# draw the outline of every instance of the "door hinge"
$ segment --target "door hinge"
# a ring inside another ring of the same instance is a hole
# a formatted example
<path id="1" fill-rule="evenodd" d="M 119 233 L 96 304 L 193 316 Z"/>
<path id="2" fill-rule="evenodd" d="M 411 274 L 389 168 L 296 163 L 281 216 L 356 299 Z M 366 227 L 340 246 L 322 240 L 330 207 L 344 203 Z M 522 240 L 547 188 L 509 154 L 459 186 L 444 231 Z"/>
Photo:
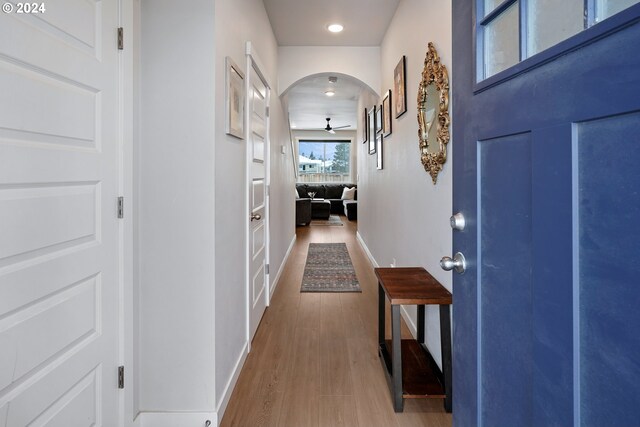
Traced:
<path id="1" fill-rule="evenodd" d="M 266 116 L 269 117 L 270 115 L 270 107 L 266 107 Z"/>
<path id="2" fill-rule="evenodd" d="M 118 369 L 118 388 L 120 389 L 124 389 L 124 366 L 119 366 Z"/>
<path id="3" fill-rule="evenodd" d="M 269 266 L 270 268 L 269 264 L 266 264 L 265 270 L 267 275 L 268 273 L 269 275 Z"/>
<path id="4" fill-rule="evenodd" d="M 117 44 L 118 50 L 122 50 L 124 49 L 123 32 L 123 27 L 119 27 L 117 30 Z"/>
<path id="5" fill-rule="evenodd" d="M 124 197 L 120 196 L 117 201 L 117 217 L 120 219 L 124 218 Z"/>

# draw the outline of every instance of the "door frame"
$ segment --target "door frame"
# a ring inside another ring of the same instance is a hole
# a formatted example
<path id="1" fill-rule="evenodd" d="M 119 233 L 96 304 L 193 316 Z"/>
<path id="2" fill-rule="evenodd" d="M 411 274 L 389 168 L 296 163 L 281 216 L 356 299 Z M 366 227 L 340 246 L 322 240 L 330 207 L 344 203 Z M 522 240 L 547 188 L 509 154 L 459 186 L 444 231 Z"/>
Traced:
<path id="1" fill-rule="evenodd" d="M 265 206 L 264 210 L 265 244 L 265 263 L 267 267 L 265 274 L 265 287 L 264 291 L 265 307 L 270 306 L 270 274 L 269 270 L 270 250 L 270 179 L 270 112 L 271 86 L 263 71 L 265 68 L 251 41 L 247 41 L 245 45 L 246 64 L 245 71 L 245 157 L 245 196 L 244 213 L 248 213 L 250 209 L 250 187 L 251 175 L 250 166 L 252 162 L 251 155 L 252 151 L 249 145 L 251 128 L 251 121 L 250 100 L 248 96 L 251 83 L 251 71 L 252 67 L 262 80 L 267 90 L 265 104 L 267 108 L 265 134 L 264 160 L 265 170 Z M 246 330 L 247 352 L 251 351 L 251 320 L 252 300 L 250 267 L 251 263 L 250 239 L 250 215 L 246 214 L 245 219 L 245 275 L 246 307 Z"/>
<path id="2" fill-rule="evenodd" d="M 119 422 L 121 426 L 132 426 L 137 415 L 134 405 L 135 397 L 134 391 L 137 390 L 137 364 L 134 355 L 135 333 L 138 313 L 134 297 L 134 270 L 138 259 L 134 242 L 137 223 L 138 202 L 134 190 L 134 176 L 138 171 L 133 164 L 138 141 L 135 137 L 139 104 L 134 95 L 139 87 L 139 80 L 134 77 L 134 72 L 136 57 L 135 53 L 139 53 L 139 40 L 140 28 L 138 20 L 141 12 L 140 2 L 133 0 L 119 0 L 119 27 L 123 28 L 124 36 L 124 47 L 119 53 L 118 62 L 119 83 L 118 87 L 119 117 L 118 141 L 119 145 L 119 180 L 118 187 L 119 193 L 124 199 L 124 216 L 119 223 L 119 267 L 120 271 L 119 284 L 119 352 L 118 357 L 119 365 L 125 367 L 125 387 L 119 398 Z"/>

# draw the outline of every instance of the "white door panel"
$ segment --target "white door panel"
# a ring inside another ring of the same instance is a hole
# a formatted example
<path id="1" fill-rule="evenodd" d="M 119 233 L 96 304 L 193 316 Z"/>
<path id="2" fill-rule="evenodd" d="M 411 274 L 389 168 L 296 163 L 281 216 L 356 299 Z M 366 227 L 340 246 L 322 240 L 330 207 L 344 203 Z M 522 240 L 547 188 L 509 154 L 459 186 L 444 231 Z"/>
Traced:
<path id="1" fill-rule="evenodd" d="M 39 15 L 0 14 L 0 182 L 0 421 L 2 427 L 35 426 L 117 426 L 119 410 L 117 385 L 119 281 L 118 267 L 119 227 L 116 211 L 119 178 L 118 101 L 119 76 L 116 31 L 118 24 L 118 1 L 57 0 L 54 4 L 46 4 L 47 12 Z"/>
<path id="2" fill-rule="evenodd" d="M 254 179 L 252 183 L 252 210 L 254 213 L 258 210 L 264 208 L 265 198 L 264 200 L 265 194 L 265 184 L 264 179 Z"/>
<path id="3" fill-rule="evenodd" d="M 249 302 L 249 340 L 253 338 L 267 305 L 268 292 L 266 267 L 267 253 L 266 243 L 268 230 L 267 205 L 267 159 L 265 153 L 268 146 L 268 122 L 267 105 L 269 97 L 269 88 L 256 70 L 254 62 L 248 74 L 249 80 L 248 84 L 249 90 L 248 96 L 249 108 L 249 151 L 247 168 L 249 172 L 248 186 L 250 211 L 254 218 L 250 221 L 249 230 L 248 260 Z"/>
<path id="4" fill-rule="evenodd" d="M 256 166 L 260 166 L 260 162 L 264 162 L 264 148 L 265 144 L 264 137 L 264 129 L 256 129 L 252 134 L 251 140 L 251 144 L 252 150 L 253 155 L 252 156 L 255 163 L 256 161 Z M 262 119 L 254 115 L 254 121 L 261 121 Z"/>

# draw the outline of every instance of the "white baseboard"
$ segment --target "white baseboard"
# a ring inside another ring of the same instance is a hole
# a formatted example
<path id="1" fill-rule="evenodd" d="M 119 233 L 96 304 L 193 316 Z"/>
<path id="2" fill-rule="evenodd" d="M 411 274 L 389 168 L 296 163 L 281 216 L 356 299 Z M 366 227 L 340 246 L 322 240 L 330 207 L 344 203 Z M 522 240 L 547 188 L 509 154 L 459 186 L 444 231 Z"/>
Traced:
<path id="1" fill-rule="evenodd" d="M 247 341 L 243 347 L 242 351 L 234 367 L 233 372 L 226 385 L 222 394 L 218 400 L 219 403 L 216 409 L 216 413 L 219 417 L 221 421 L 225 411 L 243 366 L 246 360 L 248 354 L 248 350 L 249 346 Z"/>
<path id="2" fill-rule="evenodd" d="M 414 321 L 408 312 L 406 308 L 406 306 L 401 306 L 401 315 L 405 321 L 409 330 L 411 333 L 413 337 L 417 339 L 417 327 Z"/>
<path id="3" fill-rule="evenodd" d="M 288 260 L 294 246 L 297 238 L 295 232 L 294 234 L 287 251 L 280 266 L 276 275 L 270 287 L 270 291 L 269 300 L 271 299 L 280 279 L 283 272 L 285 266 Z"/>
<path id="4" fill-rule="evenodd" d="M 374 267 L 375 268 L 379 267 L 379 265 L 373 256 L 363 239 L 358 230 L 356 233 L 356 238 L 362 248 L 367 256 L 369 260 Z"/>
<path id="5" fill-rule="evenodd" d="M 233 373 L 226 385 L 221 397 L 220 402 L 215 412 L 140 412 L 135 419 L 133 423 L 133 427 L 205 427 L 207 420 L 211 421 L 211 427 L 217 427 L 219 421 L 221 421 L 242 368 L 248 354 L 248 345 L 246 342 L 234 367 Z"/>
<path id="6" fill-rule="evenodd" d="M 139 427 L 205 427 L 207 420 L 211 422 L 211 427 L 218 427 L 218 421 L 217 414 L 213 412 L 140 412 L 134 422 L 134 426 Z"/>
<path id="7" fill-rule="evenodd" d="M 413 320 L 407 311 L 405 306 L 401 306 L 401 314 L 407 325 L 413 337 L 417 339 L 417 328 Z M 356 236 L 357 240 L 372 264 L 376 268 L 380 266 L 373 256 L 371 252 L 367 246 L 359 232 L 356 232 Z"/>

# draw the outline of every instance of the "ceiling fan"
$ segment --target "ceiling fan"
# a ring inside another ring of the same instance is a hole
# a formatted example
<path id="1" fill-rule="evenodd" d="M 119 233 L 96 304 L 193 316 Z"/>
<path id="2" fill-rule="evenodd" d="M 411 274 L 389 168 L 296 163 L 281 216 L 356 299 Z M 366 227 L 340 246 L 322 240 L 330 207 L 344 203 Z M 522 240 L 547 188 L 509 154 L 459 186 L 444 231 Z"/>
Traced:
<path id="1" fill-rule="evenodd" d="M 326 127 L 322 130 L 324 130 L 332 134 L 335 134 L 335 130 L 337 130 L 350 127 L 352 125 L 347 125 L 335 127 L 332 127 L 330 123 L 331 118 L 327 117 L 326 119 L 327 123 Z"/>

